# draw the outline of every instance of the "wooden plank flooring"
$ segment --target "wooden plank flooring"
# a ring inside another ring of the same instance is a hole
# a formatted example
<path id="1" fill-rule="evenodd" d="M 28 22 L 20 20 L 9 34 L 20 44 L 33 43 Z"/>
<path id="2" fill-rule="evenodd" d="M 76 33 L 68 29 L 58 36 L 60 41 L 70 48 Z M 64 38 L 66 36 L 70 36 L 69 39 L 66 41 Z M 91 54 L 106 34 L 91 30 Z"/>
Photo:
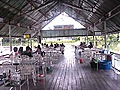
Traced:
<path id="1" fill-rule="evenodd" d="M 33 86 L 32 80 L 30 83 L 30 90 L 120 90 L 120 80 L 119 75 L 117 75 L 111 70 L 97 70 L 91 69 L 89 62 L 89 59 L 83 59 L 83 64 L 81 64 L 80 65 L 79 60 L 76 60 L 74 54 L 74 49 L 70 47 L 66 47 L 66 49 L 65 54 L 61 56 L 59 61 L 55 63 L 53 67 L 53 71 L 51 73 L 47 74 L 47 77 L 45 79 L 37 81 L 37 87 Z M 27 88 L 25 84 L 22 88 L 22 90 L 27 90 Z M 19 90 L 18 88 L 17 90 Z"/>

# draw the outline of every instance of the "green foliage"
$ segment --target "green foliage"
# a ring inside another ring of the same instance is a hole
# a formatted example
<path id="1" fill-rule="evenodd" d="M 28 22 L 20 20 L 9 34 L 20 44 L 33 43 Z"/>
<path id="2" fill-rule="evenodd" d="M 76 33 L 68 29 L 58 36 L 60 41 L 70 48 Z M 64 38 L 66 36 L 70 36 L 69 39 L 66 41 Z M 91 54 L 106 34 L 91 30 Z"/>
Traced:
<path id="1" fill-rule="evenodd" d="M 60 44 L 61 43 L 75 43 L 77 41 L 75 40 L 64 40 L 66 41 L 60 40 L 61 41 L 58 40 L 56 41 L 45 41 L 45 43 L 54 43 L 52 44 L 56 43 Z"/>
<path id="2" fill-rule="evenodd" d="M 88 38 L 88 42 L 93 42 L 93 37 L 89 36 Z"/>
<path id="3" fill-rule="evenodd" d="M 116 52 L 120 52 L 120 38 L 117 37 L 119 37 L 118 34 L 109 34 L 111 35 L 107 35 L 106 39 L 107 37 L 107 42 L 108 48 L 112 51 Z M 58 44 L 63 43 L 70 43 L 68 44 L 73 43 L 80 41 L 81 42 L 85 42 L 86 38 L 87 37 L 81 36 L 79 37 L 73 37 L 72 40 L 63 40 L 59 39 L 55 41 L 56 40 L 46 41 L 45 39 L 45 43 L 54 43 L 52 44 L 56 43 L 60 43 Z M 14 45 L 19 46 L 22 44 L 24 46 L 31 43 L 30 42 L 28 39 L 21 39 L 17 38 L 19 39 L 14 38 L 13 37 L 12 42 L 13 47 Z M 96 46 L 94 47 L 101 48 L 102 48 L 104 44 L 104 36 L 95 36 L 94 43 Z M 7 38 L 3 38 L 2 41 L 2 45 L 5 46 L 9 46 L 9 39 Z M 93 42 L 93 36 L 88 36 L 88 42 Z M 35 43 L 38 43 L 36 39 L 33 39 L 32 41 L 33 45 L 38 45 Z"/>
<path id="4" fill-rule="evenodd" d="M 110 51 L 116 52 L 120 52 L 120 40 L 118 40 L 117 36 L 118 38 L 118 34 L 109 34 L 111 35 L 107 35 L 106 39 L 107 37 L 107 45 L 109 50 L 110 48 Z M 102 45 L 104 45 L 104 36 L 96 36 L 97 39 L 94 41 L 98 43 L 97 49 L 98 48 L 102 48 Z"/>

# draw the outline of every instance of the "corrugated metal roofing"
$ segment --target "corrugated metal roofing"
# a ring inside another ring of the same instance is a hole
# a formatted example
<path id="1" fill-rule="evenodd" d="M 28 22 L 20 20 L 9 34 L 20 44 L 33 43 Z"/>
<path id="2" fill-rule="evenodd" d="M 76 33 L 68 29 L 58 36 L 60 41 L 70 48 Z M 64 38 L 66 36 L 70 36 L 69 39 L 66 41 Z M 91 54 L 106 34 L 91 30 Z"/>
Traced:
<path id="1" fill-rule="evenodd" d="M 99 31 L 109 33 L 119 32 L 120 30 L 120 0 L 0 0 L 0 36 L 8 36 L 9 34 L 9 25 L 12 25 L 11 34 L 13 36 L 21 36 L 26 33 L 31 33 L 33 37 L 37 33 L 51 21 L 57 16 L 63 12 L 65 12 L 71 17 L 82 24 L 83 25 L 88 29 L 90 29 L 92 32 L 95 25 L 96 29 L 95 31 Z M 104 21 L 106 21 L 106 32 L 104 29 Z"/>

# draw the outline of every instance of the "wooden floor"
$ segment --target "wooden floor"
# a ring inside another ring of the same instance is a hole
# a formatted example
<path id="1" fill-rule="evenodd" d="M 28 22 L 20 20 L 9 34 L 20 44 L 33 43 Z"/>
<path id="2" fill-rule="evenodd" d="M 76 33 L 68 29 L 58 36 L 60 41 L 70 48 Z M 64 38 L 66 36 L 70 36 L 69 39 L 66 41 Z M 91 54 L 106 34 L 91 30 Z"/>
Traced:
<path id="1" fill-rule="evenodd" d="M 51 73 L 47 74 L 47 77 L 44 79 L 40 80 L 37 82 L 37 86 L 35 87 L 31 81 L 30 86 L 30 90 L 120 90 L 120 80 L 119 75 L 116 74 L 112 71 L 114 70 L 97 70 L 91 69 L 89 62 L 89 59 L 82 59 L 84 60 L 83 64 L 80 64 L 78 60 L 75 59 L 74 52 L 74 48 L 68 47 L 66 47 L 66 49 L 65 54 L 60 57 L 60 60 L 54 63 L 53 70 Z M 22 88 L 22 90 L 27 90 L 27 88 L 25 84 Z"/>

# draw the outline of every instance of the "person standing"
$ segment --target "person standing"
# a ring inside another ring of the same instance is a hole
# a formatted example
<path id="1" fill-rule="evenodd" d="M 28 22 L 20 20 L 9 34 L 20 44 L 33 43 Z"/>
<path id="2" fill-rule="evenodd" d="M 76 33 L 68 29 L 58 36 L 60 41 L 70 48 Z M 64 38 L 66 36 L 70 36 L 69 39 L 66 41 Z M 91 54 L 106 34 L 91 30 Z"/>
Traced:
<path id="1" fill-rule="evenodd" d="M 75 52 L 74 50 L 75 56 L 75 58 L 78 59 L 78 48 L 79 47 L 75 46 Z"/>
<path id="2" fill-rule="evenodd" d="M 60 47 L 60 50 L 63 55 L 64 53 L 64 49 L 65 45 L 62 43 Z"/>

